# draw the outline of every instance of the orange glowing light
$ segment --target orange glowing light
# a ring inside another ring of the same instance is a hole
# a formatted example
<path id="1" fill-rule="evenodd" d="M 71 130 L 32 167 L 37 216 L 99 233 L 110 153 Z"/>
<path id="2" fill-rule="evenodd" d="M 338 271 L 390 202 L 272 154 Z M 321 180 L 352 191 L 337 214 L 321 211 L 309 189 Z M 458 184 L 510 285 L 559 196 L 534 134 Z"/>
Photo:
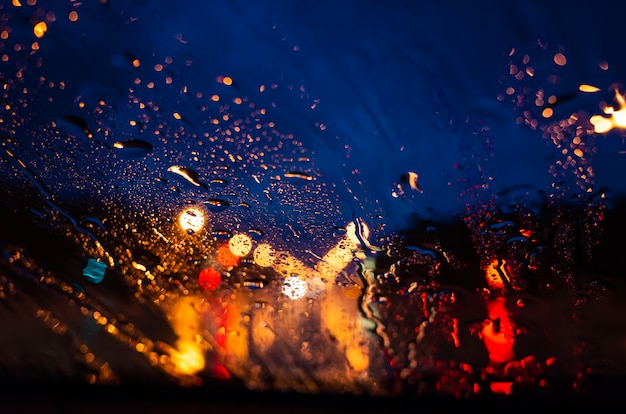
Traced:
<path id="1" fill-rule="evenodd" d="M 225 76 L 224 78 L 223 76 L 222 82 L 224 85 L 231 86 L 233 83 L 233 79 L 231 77 L 227 76 Z"/>
<path id="2" fill-rule="evenodd" d="M 19 0 L 12 0 L 12 5 L 16 7 L 21 7 L 22 5 Z"/>
<path id="3" fill-rule="evenodd" d="M 579 85 L 579 91 L 587 93 L 594 93 L 600 91 L 600 88 L 596 87 L 592 85 L 586 84 L 583 84 Z"/>
<path id="4" fill-rule="evenodd" d="M 487 302 L 489 320 L 483 325 L 482 334 L 482 339 L 489 354 L 490 364 L 502 364 L 512 360 L 514 356 L 513 348 L 514 342 L 514 326 L 510 319 L 510 314 L 506 308 L 506 300 L 501 296 Z"/>
<path id="5" fill-rule="evenodd" d="M 508 282 L 508 275 L 507 275 L 504 267 L 506 263 L 504 260 L 500 263 L 499 259 L 493 259 L 491 263 L 487 268 L 485 274 L 486 280 L 490 288 L 495 289 L 505 289 L 505 281 Z"/>
<path id="6" fill-rule="evenodd" d="M 138 59 L 134 59 L 132 62 L 133 67 L 138 68 L 140 65 L 140 60 Z"/>
<path id="7" fill-rule="evenodd" d="M 604 113 L 611 116 L 607 118 L 601 115 L 595 115 L 590 118 L 590 122 L 594 125 L 594 131 L 597 133 L 604 133 L 608 132 L 614 128 L 618 128 L 622 129 L 626 128 L 626 100 L 616 89 L 615 94 L 615 98 L 620 107 L 617 110 L 611 106 L 604 107 Z"/>
<path id="8" fill-rule="evenodd" d="M 550 118 L 553 114 L 553 109 L 551 108 L 545 108 L 542 112 L 542 116 L 545 118 Z"/>
<path id="9" fill-rule="evenodd" d="M 226 268 L 230 267 L 235 266 L 239 263 L 239 257 L 233 254 L 231 251 L 228 243 L 224 243 L 217 251 L 216 254 L 216 258 L 221 265 Z"/>
<path id="10" fill-rule="evenodd" d="M 41 38 L 43 37 L 47 30 L 47 24 L 44 22 L 39 22 L 34 26 L 33 30 L 34 34 L 37 38 Z"/>
<path id="11" fill-rule="evenodd" d="M 71 22 L 75 22 L 79 20 L 78 12 L 77 12 L 73 10 L 68 14 L 68 18 Z"/>
<path id="12" fill-rule="evenodd" d="M 564 54 L 560 53 L 558 53 L 554 55 L 554 61 L 557 65 L 561 66 L 565 66 L 567 62 L 567 60 Z"/>

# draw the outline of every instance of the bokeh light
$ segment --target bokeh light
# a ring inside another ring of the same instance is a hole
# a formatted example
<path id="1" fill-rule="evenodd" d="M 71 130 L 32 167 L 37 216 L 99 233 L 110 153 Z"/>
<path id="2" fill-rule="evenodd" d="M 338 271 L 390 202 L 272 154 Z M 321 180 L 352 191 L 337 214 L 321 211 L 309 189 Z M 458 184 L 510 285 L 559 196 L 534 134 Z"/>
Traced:
<path id="1" fill-rule="evenodd" d="M 262 267 L 268 267 L 272 266 L 275 260 L 276 254 L 276 250 L 271 245 L 264 243 L 257 245 L 254 251 L 253 255 L 255 264 Z"/>
<path id="2" fill-rule="evenodd" d="M 198 281 L 201 288 L 205 290 L 210 290 L 208 291 L 214 290 L 220 286 L 221 280 L 221 274 L 217 271 L 211 268 L 206 268 L 201 270 L 198 277 Z"/>
<path id="3" fill-rule="evenodd" d="M 179 216 L 178 221 L 179 224 L 182 229 L 189 234 L 197 233 L 204 228 L 205 222 L 205 216 L 202 210 L 192 207 L 193 208 L 188 208 L 182 211 Z"/>
<path id="4" fill-rule="evenodd" d="M 250 252 L 252 247 L 252 243 L 251 239 L 248 235 L 240 233 L 235 235 L 229 240 L 228 245 L 231 252 L 236 256 L 241 257 L 246 256 Z"/>
<path id="5" fill-rule="evenodd" d="M 307 285 L 305 281 L 296 276 L 291 276 L 284 279 L 282 287 L 282 293 L 294 300 L 296 300 L 304 297 L 307 292 Z"/>
<path id="6" fill-rule="evenodd" d="M 219 263 L 225 268 L 236 266 L 239 262 L 240 258 L 232 253 L 228 243 L 225 243 L 219 247 L 216 252 L 216 258 Z"/>

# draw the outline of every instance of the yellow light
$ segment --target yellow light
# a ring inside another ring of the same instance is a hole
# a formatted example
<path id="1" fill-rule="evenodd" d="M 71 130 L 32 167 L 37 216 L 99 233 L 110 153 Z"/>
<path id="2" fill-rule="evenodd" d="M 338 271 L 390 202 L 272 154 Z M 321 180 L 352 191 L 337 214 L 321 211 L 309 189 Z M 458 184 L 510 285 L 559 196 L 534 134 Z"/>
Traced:
<path id="1" fill-rule="evenodd" d="M 369 366 L 369 357 L 362 351 L 361 347 L 358 342 L 352 341 L 346 350 L 346 355 L 348 362 L 353 369 L 358 372 L 366 370 Z"/>
<path id="2" fill-rule="evenodd" d="M 33 29 L 34 35 L 38 38 L 42 38 L 47 30 L 47 24 L 44 22 L 40 22 L 35 25 Z"/>
<path id="3" fill-rule="evenodd" d="M 408 174 L 409 186 L 410 184 L 411 189 L 415 190 L 419 192 L 423 192 L 421 188 L 419 187 L 418 180 L 419 176 L 416 172 L 409 171 Z"/>
<path id="4" fill-rule="evenodd" d="M 171 357 L 171 361 L 175 366 L 176 371 L 182 374 L 193 374 L 203 369 L 205 364 L 204 355 L 198 345 L 189 339 L 178 340 L 176 344 L 176 349 L 172 351 Z"/>
<path id="5" fill-rule="evenodd" d="M 173 329 L 179 338 L 176 343 L 174 349 L 170 349 L 170 361 L 176 374 L 191 375 L 203 369 L 205 365 L 204 353 L 196 338 L 200 330 L 199 321 L 198 304 L 201 300 L 199 298 L 191 296 L 184 296 L 177 299 L 173 305 L 167 309 L 168 318 Z"/>
<path id="6" fill-rule="evenodd" d="M 180 226 L 185 232 L 190 233 L 196 233 L 201 230 L 204 226 L 205 222 L 205 218 L 204 214 L 200 209 L 194 208 L 188 208 L 180 213 L 178 221 Z"/>
<path id="7" fill-rule="evenodd" d="M 581 84 L 579 87 L 579 91 L 587 93 L 592 93 L 600 91 L 600 89 L 592 85 L 585 84 Z"/>
<path id="8" fill-rule="evenodd" d="M 594 131 L 597 133 L 604 133 L 608 132 L 614 128 L 620 128 L 622 129 L 626 128 L 626 102 L 623 96 L 616 90 L 615 93 L 615 98 L 619 105 L 618 109 L 609 106 L 604 109 L 604 113 L 610 115 L 609 119 L 600 115 L 595 115 L 590 118 L 590 122 L 594 125 Z"/>
<path id="9" fill-rule="evenodd" d="M 182 118 L 182 117 L 179 113 L 175 112 L 174 111 L 173 116 L 174 118 L 178 120 L 181 120 Z"/>
<path id="10" fill-rule="evenodd" d="M 222 83 L 225 85 L 230 86 L 233 84 L 233 79 L 231 77 L 227 76 L 226 76 L 222 79 Z"/>
<path id="11" fill-rule="evenodd" d="M 254 261 L 258 266 L 265 267 L 269 267 L 274 263 L 275 259 L 276 252 L 274 248 L 268 244 L 263 243 L 263 244 L 258 245 L 254 252 Z"/>
<path id="12" fill-rule="evenodd" d="M 16 7 L 20 7 L 22 6 L 19 0 L 12 0 L 12 5 Z"/>
<path id="13" fill-rule="evenodd" d="M 252 242 L 249 236 L 245 234 L 235 234 L 229 241 L 229 249 L 233 255 L 240 257 L 246 256 L 251 250 L 252 246 Z"/>

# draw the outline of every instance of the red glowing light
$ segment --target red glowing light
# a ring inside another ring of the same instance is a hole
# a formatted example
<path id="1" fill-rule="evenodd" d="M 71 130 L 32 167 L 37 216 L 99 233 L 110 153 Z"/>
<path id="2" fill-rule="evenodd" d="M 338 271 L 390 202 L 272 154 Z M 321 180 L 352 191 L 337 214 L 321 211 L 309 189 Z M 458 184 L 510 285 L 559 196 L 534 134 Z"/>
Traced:
<path id="1" fill-rule="evenodd" d="M 234 255 L 231 251 L 229 247 L 228 242 L 219 248 L 216 253 L 216 257 L 219 263 L 224 267 L 229 267 L 236 266 L 239 262 L 239 257 Z"/>
<path id="2" fill-rule="evenodd" d="M 514 355 L 513 349 L 514 341 L 514 327 L 510 320 L 510 315 L 505 305 L 505 298 L 499 297 L 487 302 L 489 317 L 488 323 L 485 323 L 482 330 L 483 341 L 488 352 L 491 364 L 503 364 L 513 359 Z"/>
<path id="3" fill-rule="evenodd" d="M 490 384 L 490 388 L 492 392 L 500 394 L 510 395 L 511 393 L 512 382 L 507 381 L 505 382 L 491 382 Z"/>
<path id="4" fill-rule="evenodd" d="M 206 269 L 201 270 L 198 277 L 198 281 L 201 288 L 205 290 L 215 290 L 220 285 L 221 281 L 221 276 L 219 272 L 213 269 L 209 268 L 204 268 Z"/>
<path id="5" fill-rule="evenodd" d="M 215 362 L 215 363 L 212 368 L 212 373 L 215 378 L 222 380 L 226 380 L 231 379 L 231 376 L 229 372 L 226 367 L 218 362 Z"/>

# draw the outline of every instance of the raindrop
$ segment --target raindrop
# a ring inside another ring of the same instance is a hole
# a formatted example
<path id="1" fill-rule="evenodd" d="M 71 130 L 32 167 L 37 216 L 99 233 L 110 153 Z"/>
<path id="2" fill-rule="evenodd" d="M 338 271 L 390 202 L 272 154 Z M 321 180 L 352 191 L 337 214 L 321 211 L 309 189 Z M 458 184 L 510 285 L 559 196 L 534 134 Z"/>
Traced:
<path id="1" fill-rule="evenodd" d="M 290 178 L 303 180 L 310 181 L 314 180 L 314 177 L 306 173 L 302 172 L 289 172 L 284 174 L 285 179 L 286 178 Z"/>
<path id="2" fill-rule="evenodd" d="M 254 228 L 252 228 L 248 230 L 254 240 L 256 241 L 260 240 L 263 236 L 264 232 L 260 229 Z"/>
<path id="3" fill-rule="evenodd" d="M 211 231 L 211 233 L 212 237 L 216 239 L 230 239 L 232 236 L 232 232 L 222 229 L 215 229 Z"/>
<path id="4" fill-rule="evenodd" d="M 117 152 L 124 156 L 132 158 L 136 158 L 143 157 L 147 155 L 151 152 L 153 148 L 151 144 L 145 141 L 137 139 L 131 139 L 126 141 L 116 142 L 113 145 Z"/>
<path id="5" fill-rule="evenodd" d="M 81 135 L 86 134 L 88 138 L 92 138 L 93 135 L 86 121 L 82 118 L 78 116 L 74 115 L 65 115 L 58 118 L 58 125 L 67 130 L 67 132 L 80 136 Z"/>
<path id="6" fill-rule="evenodd" d="M 93 227 L 97 227 L 102 230 L 106 232 L 106 228 L 103 223 L 99 218 L 91 216 L 86 216 L 80 219 L 80 225 L 84 226 Z"/>
<path id="7" fill-rule="evenodd" d="M 228 181 L 224 179 L 220 178 L 213 178 L 215 179 L 211 179 L 210 182 L 211 184 L 215 184 L 224 186 L 228 185 Z"/>
<path id="8" fill-rule="evenodd" d="M 222 199 L 216 198 L 210 198 L 204 201 L 204 203 L 211 212 L 219 212 L 223 211 L 229 207 L 230 207 L 230 203 L 227 201 Z"/>
<path id="9" fill-rule="evenodd" d="M 199 176 L 197 172 L 191 169 L 176 165 L 172 165 L 174 166 L 169 167 L 167 171 L 174 173 L 182 177 L 186 180 L 192 184 L 197 187 L 201 187 L 207 190 L 207 185 L 199 179 Z"/>

